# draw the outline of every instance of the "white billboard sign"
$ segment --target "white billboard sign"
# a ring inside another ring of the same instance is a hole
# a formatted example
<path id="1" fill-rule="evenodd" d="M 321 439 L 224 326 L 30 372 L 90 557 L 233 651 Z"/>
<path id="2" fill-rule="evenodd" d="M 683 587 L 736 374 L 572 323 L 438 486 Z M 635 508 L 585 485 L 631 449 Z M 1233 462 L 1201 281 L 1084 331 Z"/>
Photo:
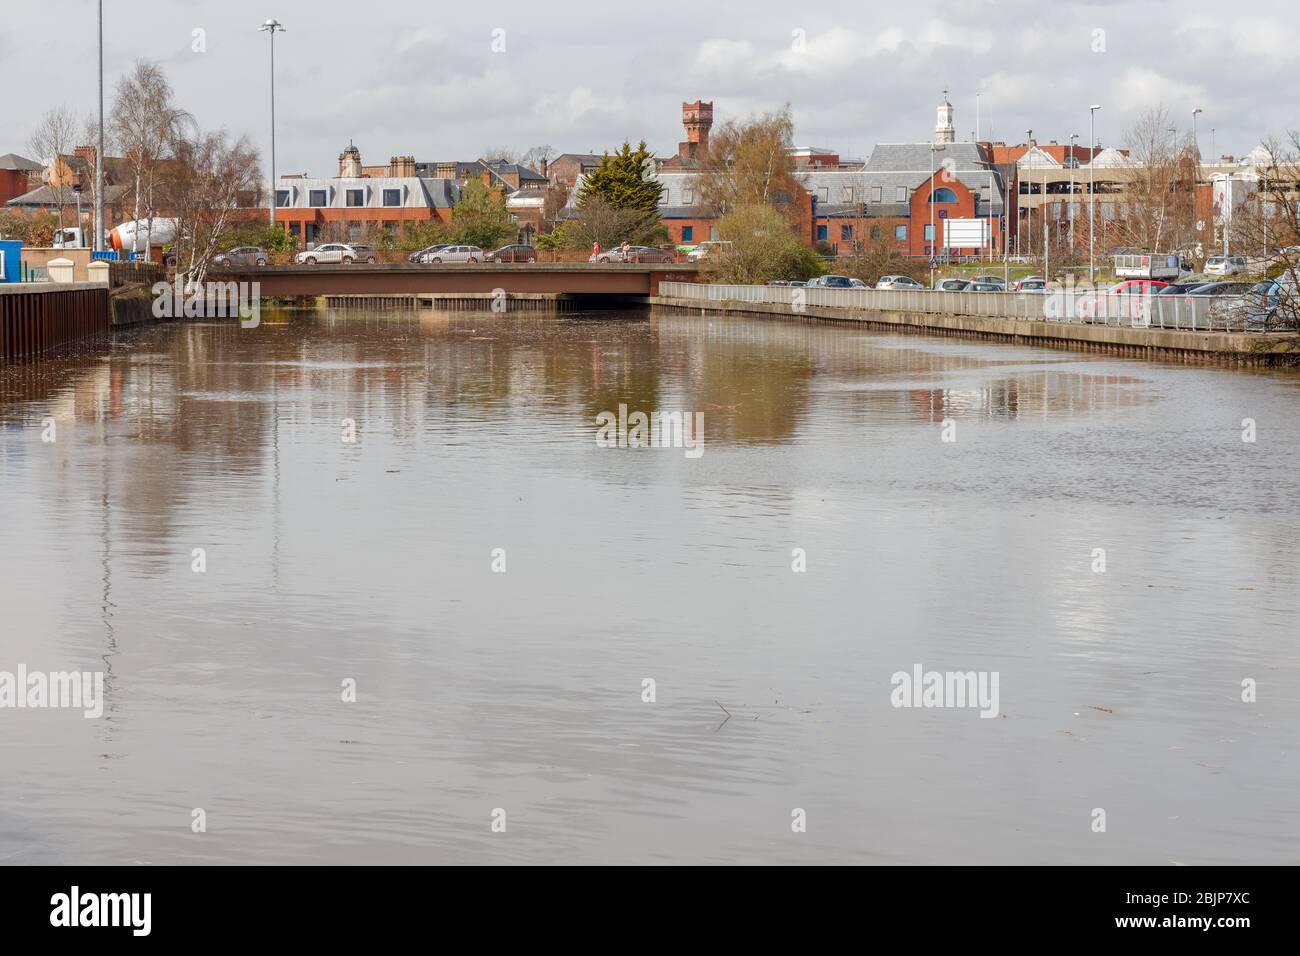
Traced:
<path id="1" fill-rule="evenodd" d="M 969 219 L 944 219 L 944 248 L 985 248 L 991 245 L 991 235 L 990 220 L 986 218 L 973 218 Z"/>

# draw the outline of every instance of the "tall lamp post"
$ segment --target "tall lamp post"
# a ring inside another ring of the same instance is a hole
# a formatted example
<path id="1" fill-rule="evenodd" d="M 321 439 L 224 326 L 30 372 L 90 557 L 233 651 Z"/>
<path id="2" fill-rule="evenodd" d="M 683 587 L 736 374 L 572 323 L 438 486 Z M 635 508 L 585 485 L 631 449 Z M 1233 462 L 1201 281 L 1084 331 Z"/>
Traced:
<path id="1" fill-rule="evenodd" d="M 1196 211 L 1196 190 L 1199 180 L 1199 151 L 1197 137 L 1197 116 L 1204 111 L 1200 108 L 1194 108 L 1192 116 L 1193 131 L 1192 148 L 1191 201 L 1192 244 L 1196 246 L 1198 239 L 1198 231 Z"/>
<path id="2" fill-rule="evenodd" d="M 273 228 L 276 223 L 277 189 L 276 174 L 275 130 L 274 57 L 274 37 L 276 32 L 284 32 L 285 28 L 273 18 L 265 21 L 259 28 L 259 32 L 268 32 L 270 36 L 270 95 L 271 117 L 270 212 L 270 223 Z"/>
<path id="3" fill-rule="evenodd" d="M 1089 283 L 1093 284 L 1095 280 L 1095 163 L 1096 155 L 1095 114 L 1097 110 L 1102 109 L 1100 105 L 1094 104 L 1089 107 L 1090 115 L 1090 158 L 1089 193 L 1090 197 L 1089 208 Z"/>
<path id="4" fill-rule="evenodd" d="M 930 288 L 934 288 L 935 274 L 935 264 L 937 241 L 935 226 L 935 204 L 934 200 L 935 186 L 935 152 L 943 150 L 944 146 L 933 143 L 930 144 L 931 168 L 928 202 L 930 209 L 930 244 L 929 248 L 930 270 Z"/>
<path id="5" fill-rule="evenodd" d="M 1070 254 L 1074 255 L 1075 240 L 1073 207 L 1074 203 L 1074 169 L 1077 164 L 1077 140 L 1080 134 L 1072 133 L 1070 137 L 1071 145 L 1069 160 L 1069 198 L 1067 208 Z"/>
<path id="6" fill-rule="evenodd" d="M 104 140 L 104 100 L 103 77 L 103 0 L 98 1 L 98 81 L 99 115 L 97 143 L 95 163 L 94 210 L 94 236 L 93 247 L 95 251 L 102 251 L 104 246 L 103 168 Z"/>

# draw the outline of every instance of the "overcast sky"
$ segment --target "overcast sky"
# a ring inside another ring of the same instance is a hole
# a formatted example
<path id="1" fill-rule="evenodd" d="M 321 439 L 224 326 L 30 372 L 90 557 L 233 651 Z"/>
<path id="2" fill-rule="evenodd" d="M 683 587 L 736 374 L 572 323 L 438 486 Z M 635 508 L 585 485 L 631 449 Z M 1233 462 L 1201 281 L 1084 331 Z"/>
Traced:
<path id="1" fill-rule="evenodd" d="M 341 149 L 353 139 L 367 164 L 383 164 L 394 154 L 413 154 L 420 161 L 476 158 L 491 146 L 522 150 L 544 142 L 559 152 L 598 152 L 643 137 L 660 156 L 676 152 L 682 100 L 714 100 L 716 122 L 792 104 L 798 144 L 834 148 L 847 157 L 865 158 L 874 142 L 928 141 L 943 86 L 949 86 L 960 140 L 976 129 L 976 91 L 981 91 L 981 137 L 1020 142 L 1027 127 L 1041 140 L 1065 140 L 1076 131 L 1086 143 L 1089 103 L 1102 103 L 1097 133 L 1104 145 L 1122 145 L 1123 129 L 1145 108 L 1163 101 L 1181 132 L 1189 129 L 1197 105 L 1202 153 L 1216 151 L 1243 155 L 1265 136 L 1300 126 L 1300 33 L 1293 0 L 1137 2 L 1126 0 L 967 0 L 937 3 L 642 2 L 438 2 L 429 0 L 104 0 L 106 93 L 137 57 L 159 61 L 174 84 L 178 102 L 204 126 L 246 135 L 269 154 L 268 37 L 255 28 L 272 15 L 289 31 L 276 37 L 278 170 L 331 176 Z M 46 108 L 62 104 L 84 114 L 96 109 L 95 0 L 0 0 L 0 71 L 9 86 L 0 120 L 0 152 L 26 153 L 32 128 Z M 203 30 L 206 52 L 194 52 L 194 30 Z"/>

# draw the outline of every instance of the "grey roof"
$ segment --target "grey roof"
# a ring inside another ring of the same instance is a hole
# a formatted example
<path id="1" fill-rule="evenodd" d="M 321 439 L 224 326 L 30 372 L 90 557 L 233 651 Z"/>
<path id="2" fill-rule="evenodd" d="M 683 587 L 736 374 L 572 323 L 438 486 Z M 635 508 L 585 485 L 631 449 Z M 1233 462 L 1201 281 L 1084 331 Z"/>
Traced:
<path id="1" fill-rule="evenodd" d="M 489 165 L 494 172 L 503 175 L 518 175 L 520 183 L 529 182 L 547 182 L 547 178 L 541 175 L 529 167 L 518 164 L 496 163 Z"/>
<path id="2" fill-rule="evenodd" d="M 0 155 L 0 170 L 6 170 L 32 172 L 43 170 L 43 165 L 34 161 L 13 153 Z"/>
<path id="3" fill-rule="evenodd" d="M 77 193 L 69 186 L 63 186 L 61 203 L 59 192 L 55 187 L 45 185 L 7 201 L 6 206 L 30 206 L 35 207 L 56 206 L 75 207 L 77 203 Z M 117 201 L 127 190 L 126 185 L 107 185 L 105 189 L 105 200 L 111 204 Z M 93 204 L 92 194 L 88 191 L 82 195 L 82 204 Z"/>
<path id="4" fill-rule="evenodd" d="M 905 144 L 878 144 L 874 147 L 865 167 L 867 171 L 923 171 L 928 174 L 931 162 L 931 151 L 929 143 L 909 143 Z M 934 151 L 936 165 L 948 159 L 963 169 L 972 169 L 986 167 L 988 162 L 978 144 L 969 142 L 948 144 Z"/>

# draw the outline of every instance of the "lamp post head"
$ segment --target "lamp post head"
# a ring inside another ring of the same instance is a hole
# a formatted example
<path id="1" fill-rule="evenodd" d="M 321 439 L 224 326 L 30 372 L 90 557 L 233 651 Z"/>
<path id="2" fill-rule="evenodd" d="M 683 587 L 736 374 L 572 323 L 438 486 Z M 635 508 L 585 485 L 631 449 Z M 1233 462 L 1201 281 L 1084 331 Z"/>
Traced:
<path id="1" fill-rule="evenodd" d="M 1195 108 L 1193 111 L 1194 116 L 1203 112 L 1203 109 L 1199 108 Z"/>
<path id="2" fill-rule="evenodd" d="M 1102 108 L 1100 104 L 1094 104 L 1089 107 L 1090 112 L 1094 112 Z"/>
<path id="3" fill-rule="evenodd" d="M 285 29 L 279 22 L 272 18 L 265 21 L 259 28 L 259 32 L 269 32 L 273 34 L 275 32 L 284 32 Z"/>

